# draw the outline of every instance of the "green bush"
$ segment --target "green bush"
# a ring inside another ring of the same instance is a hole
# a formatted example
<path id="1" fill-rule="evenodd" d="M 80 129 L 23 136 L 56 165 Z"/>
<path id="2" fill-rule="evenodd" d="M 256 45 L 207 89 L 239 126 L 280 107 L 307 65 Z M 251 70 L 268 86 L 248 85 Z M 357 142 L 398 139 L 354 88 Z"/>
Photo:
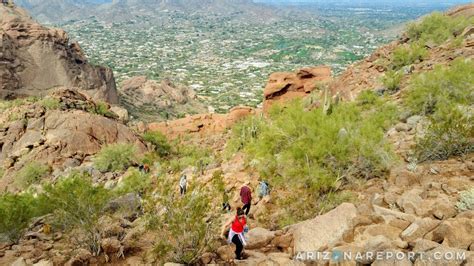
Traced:
<path id="1" fill-rule="evenodd" d="M 408 25 L 407 30 L 407 34 L 411 41 L 419 41 L 423 43 L 432 42 L 439 45 L 452 38 L 460 34 L 468 25 L 472 25 L 474 22 L 474 18 L 458 17 L 453 17 L 444 15 L 439 12 L 434 12 L 434 13 L 426 17 L 419 23 L 412 23 Z"/>
<path id="2" fill-rule="evenodd" d="M 136 149 L 134 145 L 130 144 L 113 144 L 102 148 L 102 150 L 95 156 L 94 163 L 97 169 L 103 172 L 114 171 L 124 171 L 133 164 L 136 160 Z"/>
<path id="3" fill-rule="evenodd" d="M 94 186 L 87 177 L 79 175 L 74 175 L 59 181 L 57 184 L 45 186 L 45 191 L 42 197 L 45 206 L 49 207 L 54 216 L 55 223 L 53 225 L 64 230 L 80 229 L 83 233 L 77 240 L 83 245 L 97 255 L 100 253 L 100 244 L 101 238 L 98 225 L 99 218 L 103 215 L 104 208 L 110 198 L 110 192 L 100 186 Z"/>
<path id="4" fill-rule="evenodd" d="M 470 188 L 470 189 L 460 193 L 460 198 L 456 205 L 457 209 L 460 211 L 465 211 L 474 210 L 474 188 Z"/>
<path id="5" fill-rule="evenodd" d="M 171 151 L 171 146 L 168 142 L 167 138 L 160 132 L 157 131 L 153 132 L 149 131 L 145 133 L 144 132 L 143 139 L 146 141 L 154 145 L 155 151 L 156 152 L 157 152 L 159 156 L 164 157 L 169 155 Z"/>
<path id="6" fill-rule="evenodd" d="M 61 104 L 59 100 L 54 98 L 48 97 L 46 97 L 41 100 L 40 100 L 39 104 L 48 110 L 52 110 L 59 109 L 61 106 Z"/>
<path id="7" fill-rule="evenodd" d="M 212 199 L 207 191 L 197 188 L 187 193 L 182 197 L 178 196 L 173 188 L 175 184 L 164 178 L 160 180 L 159 193 L 160 197 L 154 205 L 160 207 L 165 212 L 161 213 L 147 213 L 152 216 L 160 231 L 160 234 L 156 241 L 153 253 L 160 263 L 169 262 L 169 261 L 189 265 L 197 262 L 201 255 L 208 250 L 214 250 L 216 242 L 215 233 L 217 230 L 215 220 L 208 215 Z M 156 211 L 156 207 L 151 209 Z"/>
<path id="8" fill-rule="evenodd" d="M 396 119 L 396 107 L 376 100 L 370 107 L 359 102 L 349 103 L 341 103 L 334 106 L 331 114 L 326 116 L 320 108 L 310 111 L 304 111 L 304 107 L 298 101 L 283 108 L 277 106 L 271 110 L 267 118 L 261 117 L 252 117 L 238 124 L 233 130 L 233 136 L 228 145 L 232 152 L 242 150 L 247 154 L 247 158 L 259 171 L 262 177 L 268 180 L 274 186 L 294 191 L 293 197 L 285 194 L 286 200 L 290 200 L 293 204 L 300 199 L 304 202 L 314 205 L 319 196 L 335 190 L 337 182 L 360 178 L 367 179 L 385 175 L 393 160 L 393 155 L 388 144 L 384 138 L 384 132 Z M 297 208 L 290 215 L 300 216 Z"/>
<path id="9" fill-rule="evenodd" d="M 413 43 L 408 46 L 401 46 L 395 49 L 392 54 L 391 59 L 391 68 L 394 70 L 398 70 L 404 67 L 415 63 L 419 61 L 423 61 L 427 57 L 428 53 L 426 49 L 421 44 L 417 43 Z"/>
<path id="10" fill-rule="evenodd" d="M 382 81 L 383 85 L 387 88 L 388 91 L 392 93 L 398 91 L 400 87 L 400 83 L 401 83 L 403 77 L 403 73 L 400 71 L 396 71 L 390 70 L 392 71 L 387 71 L 383 77 L 382 76 Z"/>
<path id="11" fill-rule="evenodd" d="M 19 172 L 18 171 L 18 176 L 16 181 L 19 186 L 23 187 L 27 187 L 32 184 L 36 183 L 46 176 L 50 173 L 50 169 L 49 166 L 47 166 L 41 163 L 33 161 L 23 166 Z"/>
<path id="12" fill-rule="evenodd" d="M 197 147 L 193 145 L 189 145 L 187 144 L 183 145 L 179 144 L 174 144 L 175 150 L 173 151 L 173 155 L 169 161 L 169 166 L 170 170 L 174 172 L 178 172 L 188 167 L 195 167 L 198 172 L 202 172 L 206 167 L 209 164 L 213 161 L 213 156 L 212 151 L 208 149 L 203 147 Z"/>
<path id="13" fill-rule="evenodd" d="M 439 107 L 435 114 L 430 117 L 430 123 L 423 137 L 417 140 L 416 148 L 415 148 L 418 161 L 422 162 L 428 160 L 444 160 L 449 158 L 452 156 L 461 156 L 469 153 L 474 152 L 474 115 L 471 108 L 471 114 L 466 114 L 466 111 L 456 106 L 448 105 L 444 105 Z"/>
<path id="14" fill-rule="evenodd" d="M 123 195 L 132 192 L 143 194 L 149 187 L 151 183 L 151 179 L 149 174 L 144 174 L 134 168 L 130 168 L 128 172 L 124 176 L 122 181 L 113 191 L 118 195 Z"/>
<path id="15" fill-rule="evenodd" d="M 0 242 L 5 241 L 10 241 L 14 243 L 18 242 L 24 231 L 28 226 L 32 218 L 40 214 L 38 209 L 36 207 L 37 205 L 36 200 L 30 193 L 25 193 L 17 195 L 7 193 L 0 196 Z"/>
<path id="16" fill-rule="evenodd" d="M 109 110 L 109 106 L 107 103 L 99 101 L 100 102 L 96 102 L 96 104 L 94 108 L 90 110 L 88 110 L 89 112 L 103 116 L 112 118 L 117 116 L 114 113 Z"/>
<path id="17" fill-rule="evenodd" d="M 435 113 L 439 106 L 452 103 L 456 105 L 471 105 L 474 101 L 474 61 L 460 58 L 452 62 L 452 66 L 438 66 L 433 70 L 415 77 L 411 81 L 408 89 L 408 93 L 404 96 L 406 106 L 415 114 L 422 114 L 426 115 Z"/>
<path id="18" fill-rule="evenodd" d="M 418 161 L 447 159 L 451 156 L 463 155 L 474 151 L 474 135 L 472 106 L 474 102 L 474 62 L 470 60 L 458 59 L 453 62 L 451 66 L 437 67 L 432 71 L 417 76 L 412 80 L 407 93 L 404 97 L 405 105 L 415 114 L 427 115 L 430 122 L 425 134 L 417 140 L 416 151 Z"/>

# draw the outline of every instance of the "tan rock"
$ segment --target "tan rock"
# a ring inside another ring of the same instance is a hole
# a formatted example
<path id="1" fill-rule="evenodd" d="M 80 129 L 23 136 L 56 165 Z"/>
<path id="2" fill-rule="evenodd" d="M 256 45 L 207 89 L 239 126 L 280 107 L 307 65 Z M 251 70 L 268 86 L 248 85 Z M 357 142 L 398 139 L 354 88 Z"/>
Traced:
<path id="1" fill-rule="evenodd" d="M 374 212 L 382 216 L 383 216 L 386 221 L 389 221 L 395 218 L 403 220 L 410 222 L 414 222 L 416 220 L 416 216 L 414 215 L 408 214 L 401 212 L 385 208 L 378 206 L 374 206 Z"/>
<path id="2" fill-rule="evenodd" d="M 289 232 L 293 234 L 295 252 L 306 251 L 316 251 L 325 245 L 332 245 L 341 240 L 345 232 L 352 229 L 351 219 L 355 218 L 357 214 L 357 211 L 354 205 L 349 203 L 343 203 L 333 210 L 323 215 L 317 217 L 311 220 L 306 221 L 290 226 Z"/>
<path id="3" fill-rule="evenodd" d="M 405 220 L 400 219 L 396 218 L 389 222 L 389 225 L 400 229 L 403 230 L 405 230 L 411 223 Z"/>
<path id="4" fill-rule="evenodd" d="M 434 220 L 430 218 L 421 218 L 423 219 L 418 219 L 415 221 L 407 228 L 401 233 L 401 236 L 402 240 L 409 242 L 421 238 L 426 234 L 431 231 L 438 226 L 440 222 L 436 220 Z"/>
<path id="5" fill-rule="evenodd" d="M 272 240 L 271 244 L 276 247 L 284 249 L 291 247 L 293 244 L 293 236 L 290 234 L 284 234 L 286 235 L 277 236 Z"/>
<path id="6" fill-rule="evenodd" d="M 221 260 L 228 262 L 234 259 L 235 257 L 235 247 L 231 245 L 226 245 L 218 248 L 216 252 Z"/>
<path id="7" fill-rule="evenodd" d="M 418 239 L 411 243 L 411 244 L 413 247 L 413 252 L 425 252 L 433 249 L 439 246 L 440 244 L 436 242 L 425 239 Z"/>
<path id="8" fill-rule="evenodd" d="M 247 235 L 247 244 L 246 248 L 249 249 L 257 249 L 262 248 L 266 246 L 271 243 L 275 236 L 275 233 L 270 231 L 266 229 L 257 227 L 249 231 Z"/>
<path id="9" fill-rule="evenodd" d="M 469 246 L 474 242 L 474 220 L 470 219 L 462 218 L 452 218 L 442 222 L 433 232 L 433 241 L 438 242 L 442 242 L 442 244 L 449 247 L 463 249 L 468 250 Z"/>

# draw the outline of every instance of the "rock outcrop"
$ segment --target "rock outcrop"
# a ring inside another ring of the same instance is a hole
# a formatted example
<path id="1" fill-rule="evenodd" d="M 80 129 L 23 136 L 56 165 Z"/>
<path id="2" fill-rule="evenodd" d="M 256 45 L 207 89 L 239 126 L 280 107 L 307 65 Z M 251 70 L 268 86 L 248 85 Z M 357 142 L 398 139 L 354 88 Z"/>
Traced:
<path id="1" fill-rule="evenodd" d="M 11 99 L 29 96 L 45 96 L 52 88 L 61 86 L 76 87 L 84 90 L 96 100 L 106 101 L 112 103 L 118 103 L 118 97 L 114 78 L 111 68 L 99 67 L 89 64 L 78 43 L 70 43 L 68 36 L 63 30 L 45 27 L 35 22 L 20 8 L 0 5 L 0 99 Z"/>
<path id="2" fill-rule="evenodd" d="M 148 130 L 161 132 L 170 138 L 174 139 L 188 134 L 193 136 L 202 137 L 208 137 L 214 134 L 222 133 L 240 120 L 257 112 L 255 109 L 248 107 L 235 107 L 227 114 L 202 114 L 189 116 L 184 118 L 175 120 L 158 123 L 150 123 L 148 126 Z"/>
<path id="3" fill-rule="evenodd" d="M 112 117 L 96 114 L 96 105 L 89 97 L 74 90 L 67 89 L 54 92 L 50 97 L 58 103 L 57 109 L 48 109 L 40 102 L 28 104 L 11 111 L 18 114 L 13 121 L 6 122 L 0 129 L 0 161 L 7 171 L 7 176 L 1 180 L 0 187 L 5 187 L 13 181 L 14 176 L 8 174 L 20 169 L 26 163 L 30 161 L 37 161 L 54 167 L 65 168 L 70 165 L 79 166 L 82 162 L 87 161 L 105 145 L 116 143 L 131 143 L 136 145 L 139 151 L 145 151 L 146 147 L 136 135 L 126 126 L 113 118 L 113 113 L 105 114 Z M 8 116 L 8 111 L 3 114 Z M 4 121 L 0 116 L 0 121 Z"/>
<path id="4" fill-rule="evenodd" d="M 308 95 L 314 90 L 318 88 L 318 83 L 330 81 L 331 77 L 331 71 L 330 67 L 322 66 L 316 67 L 304 68 L 294 72 L 277 72 L 270 75 L 268 82 L 264 90 L 264 101 L 263 108 L 265 113 L 275 102 L 286 102 L 296 98 L 302 98 Z"/>
<path id="5" fill-rule="evenodd" d="M 166 120 L 175 118 L 187 114 L 205 113 L 207 109 L 203 104 L 198 101 L 196 93 L 191 89 L 184 86 L 175 86 L 170 80 L 166 79 L 158 83 L 143 76 L 138 76 L 124 81 L 119 91 L 121 98 L 121 102 L 130 112 L 133 117 L 148 122 L 159 119 Z"/>

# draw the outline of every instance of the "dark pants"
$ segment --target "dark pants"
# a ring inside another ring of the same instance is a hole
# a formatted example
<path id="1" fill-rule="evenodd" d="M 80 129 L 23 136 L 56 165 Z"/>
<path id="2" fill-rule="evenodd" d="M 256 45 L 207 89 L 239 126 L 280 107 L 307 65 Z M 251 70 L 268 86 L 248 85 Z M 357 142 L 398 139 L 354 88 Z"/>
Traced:
<path id="1" fill-rule="evenodd" d="M 180 185 L 180 194 L 183 195 L 186 193 L 186 186 L 182 187 Z"/>
<path id="2" fill-rule="evenodd" d="M 243 212 L 244 211 L 245 211 L 245 215 L 248 215 L 250 211 L 251 203 L 248 203 L 246 204 L 242 207 Z"/>
<path id="3" fill-rule="evenodd" d="M 237 260 L 241 260 L 242 258 L 243 245 L 238 235 L 234 235 L 232 239 L 232 244 L 233 242 L 236 246 L 236 252 L 235 250 L 236 258 Z"/>
<path id="4" fill-rule="evenodd" d="M 231 207 L 229 203 L 227 202 L 222 204 L 223 208 L 222 209 L 223 211 L 227 210 L 230 211 L 231 209 Z"/>

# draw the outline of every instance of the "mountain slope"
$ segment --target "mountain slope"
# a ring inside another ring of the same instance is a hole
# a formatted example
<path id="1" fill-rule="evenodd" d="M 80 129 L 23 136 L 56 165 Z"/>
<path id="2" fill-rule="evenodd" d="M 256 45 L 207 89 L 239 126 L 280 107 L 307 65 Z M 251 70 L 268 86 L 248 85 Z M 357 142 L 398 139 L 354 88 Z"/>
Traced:
<path id="1" fill-rule="evenodd" d="M 36 23 L 25 11 L 16 7 L 12 8 L 1 5 L 0 10 L 0 63 L 0 98 L 7 98 L 11 99 L 28 96 L 45 96 L 48 90 L 60 86 L 68 86 L 77 87 L 84 90 L 95 99 L 114 103 L 118 103 L 115 80 L 111 68 L 90 65 L 78 43 L 70 43 L 68 36 L 63 30 L 45 27 Z"/>
<path id="2" fill-rule="evenodd" d="M 59 23 L 74 20 L 79 20 L 91 17 L 95 17 L 100 20 L 109 22 L 130 20 L 140 17 L 146 17 L 155 21 L 165 19 L 162 17 L 168 16 L 167 12 L 175 12 L 187 14 L 191 14 L 228 16 L 238 19 L 246 19 L 250 21 L 264 21 L 277 19 L 279 15 L 274 9 L 254 3 L 250 0 L 191 0 L 187 1 L 181 0 L 165 0 L 155 1 L 147 0 L 143 1 L 129 0 L 114 0 L 109 2 L 99 3 L 92 3 L 88 1 L 80 0 L 69 0 L 65 1 L 53 0 L 38 1 L 36 0 L 18 0 L 17 4 L 28 9 L 35 18 L 45 23 Z"/>

